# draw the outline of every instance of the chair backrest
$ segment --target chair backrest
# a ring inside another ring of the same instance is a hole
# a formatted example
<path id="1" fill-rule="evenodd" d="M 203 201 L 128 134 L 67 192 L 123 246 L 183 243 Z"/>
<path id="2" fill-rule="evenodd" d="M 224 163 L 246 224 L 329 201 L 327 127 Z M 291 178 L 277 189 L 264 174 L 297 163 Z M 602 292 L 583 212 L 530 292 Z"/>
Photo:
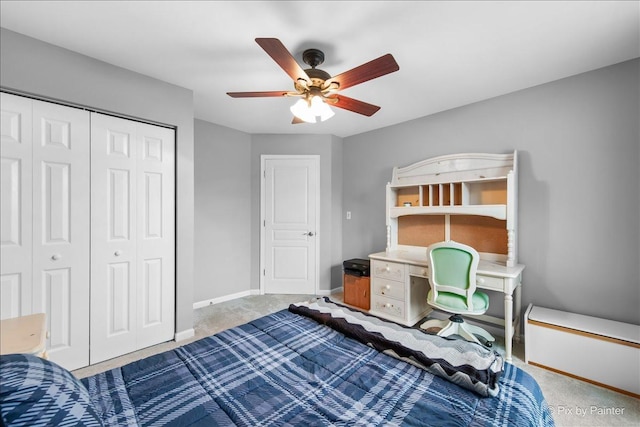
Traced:
<path id="1" fill-rule="evenodd" d="M 476 274 L 479 261 L 479 253 L 472 247 L 453 241 L 446 241 L 430 245 L 427 249 L 427 256 L 429 263 L 429 278 L 432 290 L 431 299 L 435 301 L 438 296 L 438 292 L 444 292 L 453 293 L 465 297 L 467 307 L 470 311 L 473 310 L 472 297 L 476 289 Z"/>

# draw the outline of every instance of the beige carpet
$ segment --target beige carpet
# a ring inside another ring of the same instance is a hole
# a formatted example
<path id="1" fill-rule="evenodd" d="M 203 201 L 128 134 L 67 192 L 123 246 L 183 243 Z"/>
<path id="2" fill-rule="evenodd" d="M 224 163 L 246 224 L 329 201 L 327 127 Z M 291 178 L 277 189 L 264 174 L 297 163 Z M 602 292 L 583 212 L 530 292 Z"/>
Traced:
<path id="1" fill-rule="evenodd" d="M 598 426 L 602 427 L 615 426 L 640 426 L 640 400 L 533 366 L 524 363 L 524 347 L 522 343 L 514 343 L 513 364 L 530 373 L 539 383 L 553 413 L 557 426 Z M 195 337 L 178 343 L 170 342 L 161 344 L 82 369 L 73 372 L 77 377 L 81 378 L 138 360 L 153 354 L 159 353 L 244 323 L 270 313 L 287 308 L 290 303 L 308 300 L 311 295 L 266 295 L 262 296 L 250 296 L 194 310 L 194 321 Z M 503 341 L 498 340 L 494 346 L 499 353 L 504 351 Z M 331 298 L 336 301 L 341 301 L 343 295 L 335 294 Z"/>

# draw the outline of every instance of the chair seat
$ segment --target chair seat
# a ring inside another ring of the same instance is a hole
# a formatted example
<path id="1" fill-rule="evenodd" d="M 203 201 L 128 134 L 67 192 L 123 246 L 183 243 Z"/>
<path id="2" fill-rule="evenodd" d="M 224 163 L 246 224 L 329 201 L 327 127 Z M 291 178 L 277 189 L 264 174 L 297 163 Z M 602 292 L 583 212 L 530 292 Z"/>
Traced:
<path id="1" fill-rule="evenodd" d="M 486 312 L 489 306 L 489 298 L 487 294 L 482 292 L 477 291 L 472 295 L 473 310 L 469 311 L 466 305 L 466 298 L 457 294 L 445 292 L 438 292 L 437 300 L 433 301 L 433 292 L 429 290 L 428 297 L 428 303 L 433 306 L 439 309 L 453 313 L 460 314 L 482 314 Z"/>

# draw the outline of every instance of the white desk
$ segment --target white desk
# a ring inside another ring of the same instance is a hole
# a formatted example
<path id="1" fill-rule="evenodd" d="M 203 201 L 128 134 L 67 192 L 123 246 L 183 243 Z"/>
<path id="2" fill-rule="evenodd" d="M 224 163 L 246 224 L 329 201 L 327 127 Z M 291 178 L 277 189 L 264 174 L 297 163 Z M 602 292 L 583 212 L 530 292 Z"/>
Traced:
<path id="1" fill-rule="evenodd" d="M 486 315 L 472 317 L 483 321 L 504 327 L 506 360 L 510 362 L 512 358 L 512 345 L 514 334 L 518 337 L 520 333 L 521 303 L 521 275 L 525 265 L 517 264 L 511 268 L 500 263 L 480 260 L 477 271 L 477 287 L 481 289 L 500 292 L 504 293 L 504 319 Z M 411 293 L 412 289 L 410 282 L 411 276 L 428 277 L 428 263 L 425 251 L 421 253 L 397 250 L 399 251 L 381 252 L 369 255 L 369 259 L 406 265 L 409 273 L 404 279 L 407 296 L 407 305 L 416 305 L 416 295 Z M 372 289 L 371 294 L 373 298 L 378 279 L 373 267 L 371 277 L 371 283 Z M 418 292 L 417 298 L 426 300 L 424 292 Z M 376 312 L 376 308 L 372 305 L 371 311 L 386 317 L 383 313 Z M 515 299 L 515 314 L 514 311 L 514 297 Z"/>

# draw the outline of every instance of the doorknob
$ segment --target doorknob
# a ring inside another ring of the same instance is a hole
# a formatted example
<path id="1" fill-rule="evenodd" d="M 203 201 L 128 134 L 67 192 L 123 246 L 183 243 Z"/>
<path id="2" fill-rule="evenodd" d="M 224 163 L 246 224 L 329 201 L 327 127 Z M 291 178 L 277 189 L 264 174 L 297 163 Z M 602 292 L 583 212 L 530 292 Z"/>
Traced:
<path id="1" fill-rule="evenodd" d="M 114 254 L 116 256 L 120 256 L 122 253 L 122 251 L 120 250 L 116 250 Z"/>
<path id="2" fill-rule="evenodd" d="M 61 257 L 61 255 L 59 254 L 55 254 L 51 256 L 51 259 L 55 261 L 60 259 Z"/>

